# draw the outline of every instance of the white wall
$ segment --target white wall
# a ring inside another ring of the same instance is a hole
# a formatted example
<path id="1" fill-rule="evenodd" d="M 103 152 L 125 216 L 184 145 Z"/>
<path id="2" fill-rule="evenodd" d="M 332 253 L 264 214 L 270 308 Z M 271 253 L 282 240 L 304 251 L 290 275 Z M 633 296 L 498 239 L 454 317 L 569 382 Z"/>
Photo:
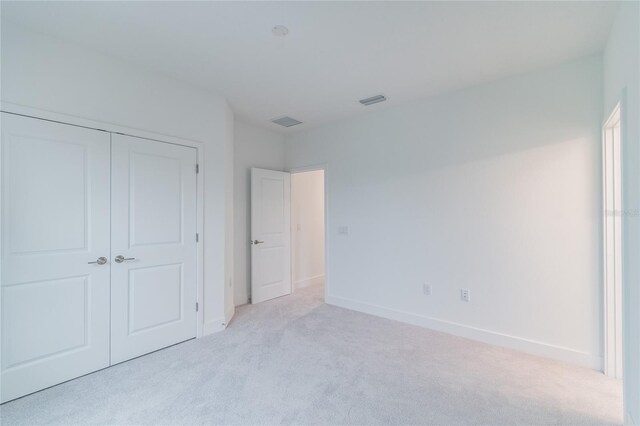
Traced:
<path id="1" fill-rule="evenodd" d="M 227 106 L 225 113 L 225 136 L 224 140 L 225 148 L 224 166 L 225 182 L 225 269 L 224 275 L 225 279 L 224 295 L 225 319 L 225 325 L 228 325 L 235 312 L 234 295 L 235 297 L 234 279 L 235 253 L 234 248 L 235 244 L 234 237 L 235 230 L 234 225 L 234 194 L 235 190 L 234 183 L 234 169 L 235 171 L 234 159 L 235 123 L 233 111 Z"/>
<path id="2" fill-rule="evenodd" d="M 294 289 L 324 283 L 324 170 L 317 170 L 307 172 L 291 174 L 291 203 L 292 267 L 292 282 Z"/>
<path id="3" fill-rule="evenodd" d="M 287 167 L 292 168 L 327 162 L 329 248 L 327 256 L 327 302 L 600 369 L 602 361 L 601 234 L 602 223 L 600 126 L 602 115 L 602 58 L 590 57 L 575 62 L 375 112 L 287 137 Z M 471 289 L 471 303 L 460 302 L 460 288 Z M 433 285 L 432 296 L 423 296 L 423 283 Z M 348 235 L 338 234 L 338 226 L 348 226 Z"/>
<path id="4" fill-rule="evenodd" d="M 85 49 L 53 40 L 48 37 L 21 28 L 3 20 L 2 24 L 1 101 L 10 103 L 191 140 L 204 142 L 205 219 L 204 238 L 205 274 L 204 333 L 222 329 L 225 321 L 225 283 L 231 272 L 225 265 L 233 254 L 229 246 L 230 240 L 225 238 L 227 209 L 225 193 L 231 191 L 228 159 L 233 135 L 232 130 L 233 116 L 224 98 L 203 91 L 172 79 Z"/>
<path id="5" fill-rule="evenodd" d="M 626 109 L 622 118 L 623 126 L 623 210 L 628 213 L 623 215 L 624 249 L 623 269 L 624 303 L 623 311 L 624 319 L 624 377 L 625 423 L 640 425 L 640 227 L 640 140 L 640 2 L 626 2 L 621 5 L 606 46 L 604 56 L 604 109 L 602 119 L 606 119 L 616 103 L 626 94 Z"/>
<path id="6" fill-rule="evenodd" d="M 234 235 L 235 255 L 234 260 L 235 282 L 235 291 L 234 300 L 236 305 L 246 304 L 250 295 L 250 247 L 249 242 L 251 238 L 250 231 L 250 169 L 254 167 L 282 171 L 284 167 L 284 140 L 281 134 L 239 121 L 235 122 L 234 162 L 234 211 L 235 215 L 234 228 Z"/>

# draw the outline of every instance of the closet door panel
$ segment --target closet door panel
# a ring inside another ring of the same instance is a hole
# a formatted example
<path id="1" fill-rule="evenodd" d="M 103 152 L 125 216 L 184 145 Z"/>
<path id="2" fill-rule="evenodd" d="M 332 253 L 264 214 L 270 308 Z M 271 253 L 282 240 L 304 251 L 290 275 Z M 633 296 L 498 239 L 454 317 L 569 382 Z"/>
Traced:
<path id="1" fill-rule="evenodd" d="M 196 152 L 194 148 L 157 142 L 123 135 L 113 135 L 112 157 L 112 256 L 116 262 L 112 267 L 112 363 L 119 362 L 195 337 L 196 331 L 196 169 Z"/>
<path id="2" fill-rule="evenodd" d="M 110 248 L 110 133 L 20 116 L 2 113 L 2 295 L 1 401 L 7 401 L 109 365 L 109 310 L 110 288 L 109 252 Z M 101 257 L 105 257 L 105 264 L 93 263 Z"/>

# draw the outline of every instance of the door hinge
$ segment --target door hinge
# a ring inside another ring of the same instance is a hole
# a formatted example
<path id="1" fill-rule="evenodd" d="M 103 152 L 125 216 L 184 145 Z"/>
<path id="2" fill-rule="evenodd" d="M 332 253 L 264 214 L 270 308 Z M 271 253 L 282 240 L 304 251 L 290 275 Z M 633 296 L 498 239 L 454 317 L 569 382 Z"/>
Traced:
<path id="1" fill-rule="evenodd" d="M 199 235 L 197 232 L 195 238 L 196 242 L 199 242 Z"/>
<path id="2" fill-rule="evenodd" d="M 196 303 L 196 312 L 200 311 L 199 310 L 199 305 L 197 301 Z"/>
<path id="3" fill-rule="evenodd" d="M 195 167 L 196 174 L 200 173 L 199 172 L 199 164 L 196 164 Z"/>

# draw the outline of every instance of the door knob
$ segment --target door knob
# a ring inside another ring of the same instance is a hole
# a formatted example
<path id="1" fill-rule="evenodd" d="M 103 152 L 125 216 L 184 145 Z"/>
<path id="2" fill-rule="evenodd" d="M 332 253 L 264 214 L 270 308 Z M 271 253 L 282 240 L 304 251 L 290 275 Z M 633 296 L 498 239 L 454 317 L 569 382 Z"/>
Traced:
<path id="1" fill-rule="evenodd" d="M 119 256 L 116 256 L 114 260 L 115 260 L 116 263 L 122 263 L 125 261 L 135 260 L 136 259 L 132 257 L 130 258 L 125 258 L 125 257 L 121 255 L 117 255 Z"/>
<path id="2" fill-rule="evenodd" d="M 96 261 L 88 262 L 88 264 L 94 264 L 103 265 L 107 263 L 107 258 L 105 257 L 99 257 Z"/>
<path id="3" fill-rule="evenodd" d="M 252 243 L 251 244 L 257 245 L 260 244 L 264 243 L 264 241 L 254 240 L 250 242 Z"/>

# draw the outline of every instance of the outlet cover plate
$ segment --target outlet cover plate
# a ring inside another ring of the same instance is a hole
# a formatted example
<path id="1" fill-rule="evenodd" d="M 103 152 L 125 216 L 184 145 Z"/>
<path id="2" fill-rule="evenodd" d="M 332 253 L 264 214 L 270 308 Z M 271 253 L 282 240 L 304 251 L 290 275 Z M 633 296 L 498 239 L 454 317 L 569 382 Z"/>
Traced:
<path id="1" fill-rule="evenodd" d="M 432 294 L 432 286 L 429 284 L 423 284 L 423 291 L 424 295 L 429 296 Z"/>
<path id="2" fill-rule="evenodd" d="M 470 290 L 466 289 L 461 289 L 460 293 L 461 301 L 466 302 L 470 302 Z"/>

